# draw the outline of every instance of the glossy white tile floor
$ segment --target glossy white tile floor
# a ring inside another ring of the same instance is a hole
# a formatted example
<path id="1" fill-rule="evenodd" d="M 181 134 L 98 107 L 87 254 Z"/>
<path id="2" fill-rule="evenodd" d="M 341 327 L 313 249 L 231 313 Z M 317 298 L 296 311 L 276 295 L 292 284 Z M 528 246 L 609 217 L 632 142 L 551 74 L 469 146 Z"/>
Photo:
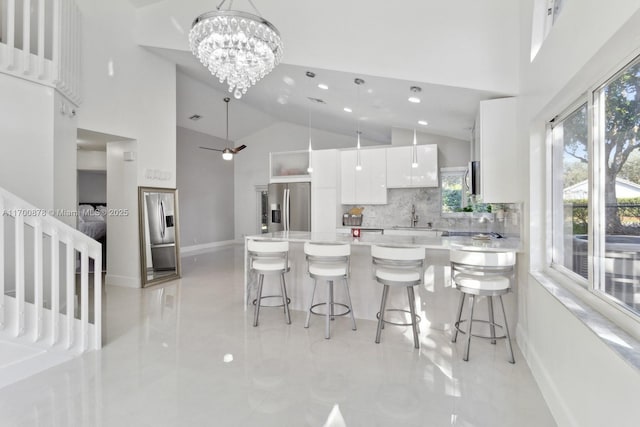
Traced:
<path id="1" fill-rule="evenodd" d="M 374 343 L 375 321 L 358 321 L 358 331 L 351 331 L 348 318 L 338 318 L 332 325 L 332 339 L 325 340 L 323 319 L 313 317 L 310 329 L 303 329 L 304 312 L 292 312 L 292 325 L 285 325 L 281 309 L 263 309 L 259 328 L 252 327 L 252 311 L 243 312 L 242 248 L 238 246 L 183 259 L 183 280 L 142 290 L 107 288 L 106 347 L 0 390 L 0 425 L 5 426 L 443 426 L 554 426 L 555 424 L 523 358 L 516 347 L 516 365 L 507 364 L 504 343 L 494 346 L 479 340 L 472 342 L 470 362 L 461 361 L 462 343 L 451 344 L 448 332 L 422 330 L 420 351 L 414 350 L 410 328 L 388 326 L 384 331 L 381 345 Z"/>

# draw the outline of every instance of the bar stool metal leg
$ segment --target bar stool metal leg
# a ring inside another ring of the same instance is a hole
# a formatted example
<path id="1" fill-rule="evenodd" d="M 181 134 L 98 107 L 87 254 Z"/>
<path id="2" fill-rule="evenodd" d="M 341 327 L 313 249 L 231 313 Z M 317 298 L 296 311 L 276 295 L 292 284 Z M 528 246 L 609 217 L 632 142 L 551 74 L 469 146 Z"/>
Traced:
<path id="1" fill-rule="evenodd" d="M 356 331 L 356 323 L 351 300 L 348 282 L 347 279 L 344 279 L 345 292 L 346 292 L 347 299 L 349 306 L 350 314 L 352 321 L 352 330 Z"/>
<path id="2" fill-rule="evenodd" d="M 410 313 L 412 322 L 412 326 L 414 339 L 414 347 L 419 350 L 419 344 L 418 329 L 416 317 L 415 302 L 415 297 L 414 290 L 412 286 L 408 286 L 407 288 L 409 299 Z"/>
<path id="3" fill-rule="evenodd" d="M 489 314 L 489 322 L 491 337 L 493 338 L 496 337 L 495 328 L 494 312 L 493 301 L 493 296 L 488 296 L 488 302 L 487 302 Z M 496 340 L 492 339 L 490 344 L 496 344 Z"/>
<path id="4" fill-rule="evenodd" d="M 468 361 L 470 348 L 471 337 L 473 318 L 473 314 L 475 302 L 475 295 L 472 294 L 470 297 L 471 298 L 470 305 L 470 311 L 468 320 L 469 326 L 468 324 L 467 335 L 467 342 L 465 348 L 465 352 L 463 358 L 464 361 Z"/>
<path id="5" fill-rule="evenodd" d="M 291 324 L 291 320 L 290 315 L 288 303 L 288 298 L 286 290 L 286 284 L 284 276 L 284 272 L 281 276 L 281 286 L 284 309 L 284 310 L 286 321 L 287 324 Z"/>
<path id="6" fill-rule="evenodd" d="M 505 313 L 504 306 L 502 296 L 501 294 L 499 297 L 504 319 L 504 326 L 505 334 L 506 338 L 505 338 L 510 357 L 509 362 L 510 363 L 514 364 L 515 360 L 512 348 L 509 330 L 508 328 L 506 312 Z"/>
<path id="7" fill-rule="evenodd" d="M 260 305 L 262 294 L 264 275 L 260 273 L 258 281 L 258 288 L 257 292 L 256 305 L 254 311 L 254 321 L 253 325 L 254 327 L 258 326 L 258 321 L 260 309 Z"/>
<path id="8" fill-rule="evenodd" d="M 325 334 L 325 338 L 328 339 L 330 338 L 330 326 L 332 301 L 332 288 L 331 283 L 330 281 L 327 287 L 326 319 Z"/>
<path id="9" fill-rule="evenodd" d="M 310 319 L 311 313 L 312 308 L 315 295 L 315 293 L 317 285 L 317 279 L 314 279 L 314 286 L 311 299 L 307 313 L 306 319 L 304 327 L 309 328 Z"/>
<path id="10" fill-rule="evenodd" d="M 459 325 L 461 320 L 464 303 L 466 296 L 463 292 L 460 292 L 460 297 L 458 311 L 457 317 L 454 324 L 454 333 L 452 338 L 452 342 L 455 343 L 456 342 L 459 330 Z"/>
<path id="11" fill-rule="evenodd" d="M 381 330 L 383 326 L 384 320 L 384 316 L 386 305 L 387 298 L 389 290 L 389 285 L 384 285 L 379 316 L 376 337 L 375 342 L 380 343 Z"/>

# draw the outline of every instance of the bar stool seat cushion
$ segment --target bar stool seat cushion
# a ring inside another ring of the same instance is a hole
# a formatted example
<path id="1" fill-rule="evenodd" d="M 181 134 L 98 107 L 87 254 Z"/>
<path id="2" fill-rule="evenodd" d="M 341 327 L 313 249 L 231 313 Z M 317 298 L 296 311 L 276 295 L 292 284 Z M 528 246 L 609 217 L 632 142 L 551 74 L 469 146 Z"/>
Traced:
<path id="1" fill-rule="evenodd" d="M 347 267 L 346 263 L 309 263 L 308 269 L 310 274 L 317 276 L 335 277 L 347 275 Z"/>
<path id="2" fill-rule="evenodd" d="M 408 282 L 410 283 L 399 283 L 398 285 L 406 286 L 411 285 L 410 281 L 411 282 L 420 281 L 420 272 L 415 270 L 398 269 L 381 267 L 376 269 L 376 277 L 382 280 L 394 282 Z"/>
<path id="3" fill-rule="evenodd" d="M 467 288 L 472 289 L 492 291 L 505 290 L 510 287 L 510 281 L 508 277 L 500 276 L 483 276 L 471 275 L 460 273 L 455 275 L 454 280 L 457 285 Z"/>
<path id="4" fill-rule="evenodd" d="M 276 258 L 272 259 L 267 258 L 263 259 L 254 259 L 252 265 L 252 269 L 260 271 L 276 271 L 285 270 L 285 260 L 281 258 L 280 259 Z M 290 261 L 289 263 L 288 263 L 290 268 Z"/>

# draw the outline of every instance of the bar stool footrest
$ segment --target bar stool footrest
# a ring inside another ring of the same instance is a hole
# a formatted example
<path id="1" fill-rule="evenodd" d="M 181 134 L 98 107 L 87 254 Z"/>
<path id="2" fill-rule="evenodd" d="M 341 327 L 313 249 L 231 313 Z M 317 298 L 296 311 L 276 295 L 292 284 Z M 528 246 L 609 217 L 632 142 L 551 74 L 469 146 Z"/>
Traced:
<path id="1" fill-rule="evenodd" d="M 275 305 L 263 305 L 262 300 L 266 299 L 277 298 L 281 300 L 282 300 L 282 295 L 267 295 L 261 297 L 261 301 L 260 306 L 261 308 L 266 307 L 284 307 L 284 305 L 283 304 Z M 257 302 L 257 299 L 253 299 L 252 304 L 255 306 Z M 289 305 L 292 299 L 288 298 L 287 299 L 287 305 Z"/>
<path id="2" fill-rule="evenodd" d="M 348 305 L 341 303 L 334 302 L 332 306 L 339 306 L 345 309 L 346 311 L 339 313 L 335 313 L 331 315 L 333 316 L 344 316 L 352 312 Z M 325 306 L 329 305 L 325 302 L 322 303 L 318 303 L 311 306 L 310 311 L 312 314 L 321 316 L 325 316 L 328 314 L 325 312 L 323 313 L 315 311 L 313 309 L 319 306 Z"/>
<path id="3" fill-rule="evenodd" d="M 383 319 L 383 323 L 390 324 L 398 326 L 411 326 L 414 324 L 412 323 L 403 323 L 395 322 Z M 406 313 L 411 314 L 410 310 L 398 309 L 387 309 L 384 311 L 389 311 L 402 312 Z M 422 321 L 420 316 L 416 314 L 415 316 L 415 320 L 416 324 L 418 324 Z M 380 313 L 379 311 L 376 315 L 376 319 L 380 319 Z"/>
<path id="4" fill-rule="evenodd" d="M 495 337 L 475 334 L 471 334 L 472 337 L 491 340 L 506 339 L 506 335 L 494 336 Z M 478 322 L 494 326 L 503 330 L 503 325 L 502 325 L 485 320 L 473 319 L 474 323 Z M 466 322 L 468 319 L 463 319 L 458 322 L 454 323 L 455 328 L 460 334 L 466 335 L 466 331 L 461 329 L 459 324 Z"/>

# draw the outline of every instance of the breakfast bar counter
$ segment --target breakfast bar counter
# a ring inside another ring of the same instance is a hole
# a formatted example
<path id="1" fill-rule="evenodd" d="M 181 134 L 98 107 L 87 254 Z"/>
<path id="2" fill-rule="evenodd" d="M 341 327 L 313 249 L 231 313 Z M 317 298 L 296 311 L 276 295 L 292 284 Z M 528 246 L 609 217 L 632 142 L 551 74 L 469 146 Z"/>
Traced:
<path id="1" fill-rule="evenodd" d="M 428 236 L 386 235 L 364 233 L 360 238 L 354 238 L 348 234 L 317 233 L 289 231 L 263 234 L 245 237 L 245 281 L 244 285 L 245 309 L 252 304 L 257 288 L 257 277 L 250 270 L 246 243 L 249 239 L 260 240 L 284 240 L 290 242 L 289 257 L 291 270 L 285 275 L 291 310 L 307 311 L 314 283 L 307 273 L 306 260 L 303 247 L 305 242 L 334 242 L 351 244 L 351 252 L 349 284 L 354 313 L 357 319 L 376 320 L 376 315 L 379 309 L 382 287 L 373 279 L 370 249 L 371 245 L 381 245 L 419 247 L 425 247 L 425 262 L 424 283 L 416 288 L 416 304 L 423 326 L 437 329 L 450 330 L 458 300 L 458 294 L 451 286 L 450 274 L 449 251 L 453 248 L 470 248 L 487 251 L 506 250 L 521 251 L 520 239 L 509 237 L 505 238 L 475 239 L 471 236 L 435 237 Z M 279 294 L 279 282 L 276 278 L 270 281 L 266 279 L 264 285 L 264 294 Z M 389 295 L 390 306 L 401 308 L 406 307 L 406 294 Z M 342 286 L 336 286 L 336 302 L 345 297 L 341 292 Z"/>

